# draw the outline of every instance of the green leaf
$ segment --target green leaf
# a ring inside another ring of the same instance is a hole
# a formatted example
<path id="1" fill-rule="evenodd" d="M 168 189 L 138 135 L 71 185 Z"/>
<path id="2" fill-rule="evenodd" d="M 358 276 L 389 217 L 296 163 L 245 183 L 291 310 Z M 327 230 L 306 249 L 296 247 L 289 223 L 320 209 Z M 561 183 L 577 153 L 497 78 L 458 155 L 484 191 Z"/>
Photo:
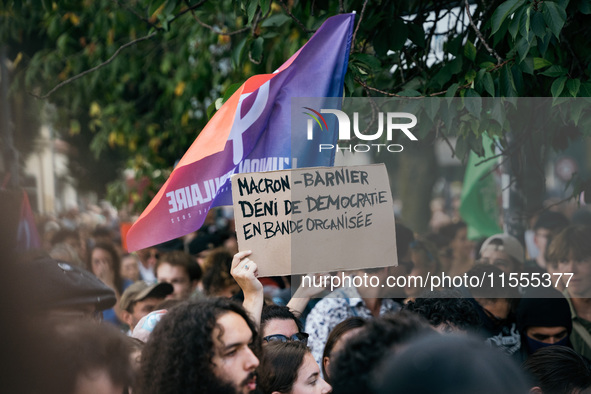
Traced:
<path id="1" fill-rule="evenodd" d="M 261 23 L 261 27 L 279 27 L 281 26 L 290 20 L 290 17 L 284 14 L 275 14 L 266 19 Z"/>
<path id="2" fill-rule="evenodd" d="M 482 99 L 480 95 L 473 89 L 467 89 L 465 95 L 464 100 L 465 106 L 469 113 L 476 117 L 479 117 L 482 109 Z"/>
<path id="3" fill-rule="evenodd" d="M 588 14 L 587 15 L 591 14 L 591 0 L 581 0 L 580 4 L 579 5 L 579 11 L 584 14 Z"/>
<path id="4" fill-rule="evenodd" d="M 251 47 L 251 56 L 255 61 L 259 61 L 262 60 L 263 54 L 263 50 L 264 38 L 262 37 L 257 37 L 254 41 Z"/>
<path id="5" fill-rule="evenodd" d="M 255 0 L 250 0 L 249 4 L 248 5 L 247 10 L 248 24 L 251 24 L 253 20 L 256 13 L 256 11 L 258 7 L 258 2 Z"/>
<path id="6" fill-rule="evenodd" d="M 537 46 L 541 56 L 545 56 L 547 50 L 549 46 L 550 42 L 553 37 L 552 38 L 552 33 L 548 30 L 544 36 L 538 39 L 538 44 Z"/>
<path id="7" fill-rule="evenodd" d="M 562 92 L 564 88 L 567 77 L 565 76 L 561 76 L 563 77 L 560 77 L 554 81 L 551 87 L 551 91 L 552 97 L 559 97 Z"/>
<path id="8" fill-rule="evenodd" d="M 166 16 L 173 14 L 174 10 L 175 9 L 177 5 L 177 1 L 175 0 L 168 0 L 166 6 L 164 7 L 163 14 Z"/>
<path id="9" fill-rule="evenodd" d="M 582 113 L 585 108 L 587 107 L 587 103 L 585 103 L 581 100 L 573 100 L 571 103 L 571 107 L 570 112 L 571 118 L 577 127 Z"/>
<path id="10" fill-rule="evenodd" d="M 563 27 L 566 20 L 566 13 L 565 9 L 556 3 L 549 1 L 544 1 L 542 4 L 542 11 L 544 19 L 547 25 L 553 33 L 555 37 L 559 38 L 559 34 Z"/>
<path id="11" fill-rule="evenodd" d="M 533 12 L 532 16 L 531 17 L 531 27 L 533 32 L 536 36 L 541 38 L 542 37 L 546 34 L 546 24 L 544 20 L 544 18 L 541 12 Z"/>
<path id="12" fill-rule="evenodd" d="M 449 63 L 450 69 L 450 70 L 452 73 L 453 74 L 458 74 L 462 69 L 462 63 L 463 65 L 462 57 L 459 57 L 459 56 L 453 60 Z"/>
<path id="13" fill-rule="evenodd" d="M 517 95 L 515 84 L 512 73 L 510 67 L 506 66 L 501 69 L 500 78 L 500 83 L 501 95 L 505 97 L 516 97 Z"/>
<path id="14" fill-rule="evenodd" d="M 508 26 L 508 30 L 514 41 L 516 38 L 517 34 L 519 30 L 520 25 L 524 24 L 523 20 L 525 16 L 525 12 L 526 10 L 525 8 L 521 8 L 516 12 Z"/>
<path id="15" fill-rule="evenodd" d="M 530 57 L 526 57 L 519 65 L 521 70 L 522 71 L 531 75 L 534 75 L 534 68 L 533 59 L 530 55 Z"/>
<path id="16" fill-rule="evenodd" d="M 246 37 L 240 41 L 233 50 L 232 53 L 232 60 L 235 68 L 237 68 L 241 65 L 242 61 L 243 53 L 247 39 Z"/>
<path id="17" fill-rule="evenodd" d="M 495 92 L 494 83 L 491 75 L 488 71 L 483 75 L 482 82 L 485 89 L 490 95 L 491 97 L 495 97 Z"/>
<path id="18" fill-rule="evenodd" d="M 242 86 L 242 83 L 233 83 L 235 84 L 231 84 L 225 91 L 222 98 L 223 104 Z"/>
<path id="19" fill-rule="evenodd" d="M 459 52 L 461 47 L 464 36 L 462 35 L 457 35 L 456 37 L 449 39 L 449 41 L 444 44 L 444 48 L 445 52 L 452 54 L 455 54 Z"/>
<path id="20" fill-rule="evenodd" d="M 454 97 L 460 85 L 458 83 L 454 83 L 448 88 L 446 93 L 445 96 L 448 97 Z"/>
<path id="21" fill-rule="evenodd" d="M 357 63 L 362 66 L 369 70 L 378 71 L 381 67 L 381 62 L 374 56 L 368 54 L 360 53 L 350 54 L 350 62 Z"/>
<path id="22" fill-rule="evenodd" d="M 487 70 L 492 68 L 495 67 L 495 63 L 487 61 L 488 62 L 484 62 L 480 63 L 479 67 Z"/>
<path id="23" fill-rule="evenodd" d="M 524 88 L 524 82 L 522 72 L 519 67 L 511 67 L 511 73 L 513 78 L 514 84 L 516 91 L 515 97 L 519 96 L 520 92 L 522 92 Z"/>
<path id="24" fill-rule="evenodd" d="M 474 69 L 470 69 L 466 74 L 465 77 L 465 81 L 468 83 L 473 83 L 476 77 L 477 73 Z"/>
<path id="25" fill-rule="evenodd" d="M 441 100 L 442 99 L 433 97 L 431 98 L 427 98 L 423 100 L 425 112 L 427 115 L 431 120 L 435 120 L 441 101 Z"/>
<path id="26" fill-rule="evenodd" d="M 528 54 L 530 46 L 530 44 L 525 37 L 521 37 L 518 41 L 516 45 L 516 48 L 519 55 L 519 62 L 521 62 L 525 59 Z"/>
<path id="27" fill-rule="evenodd" d="M 554 78 L 561 76 L 563 76 L 567 74 L 567 69 L 561 66 L 555 65 L 549 68 L 540 74 L 546 76 Z"/>
<path id="28" fill-rule="evenodd" d="M 58 49 L 62 52 L 66 52 L 67 48 L 68 39 L 69 37 L 67 33 L 63 33 L 65 34 L 60 35 L 58 39 L 57 40 L 57 45 Z"/>
<path id="29" fill-rule="evenodd" d="M 350 94 L 351 95 L 353 94 L 355 86 L 354 82 L 354 78 L 351 73 L 346 73 L 345 78 L 345 86 Z"/>
<path id="30" fill-rule="evenodd" d="M 537 70 L 552 65 L 552 63 L 544 58 L 534 57 L 533 62 L 534 66 L 534 70 Z"/>
<path id="31" fill-rule="evenodd" d="M 166 1 L 164 0 L 156 0 L 151 3 L 149 8 L 148 11 L 148 15 L 152 16 L 157 9 Z"/>
<path id="32" fill-rule="evenodd" d="M 569 79 L 566 83 L 566 87 L 567 87 L 572 97 L 576 97 L 579 91 L 581 84 L 581 83 L 579 79 Z"/>
<path id="33" fill-rule="evenodd" d="M 409 34 L 409 30 L 404 20 L 398 17 L 394 17 L 379 24 L 377 34 L 375 34 L 372 42 L 377 55 L 380 56 L 386 56 L 388 50 L 397 51 L 403 48 L 404 45 Z"/>
<path id="34" fill-rule="evenodd" d="M 455 149 L 455 154 L 458 159 L 463 160 L 468 150 L 468 144 L 465 137 L 459 137 L 456 142 Z"/>
<path id="35" fill-rule="evenodd" d="M 263 16 L 267 14 L 270 9 L 271 4 L 271 0 L 259 0 L 259 4 L 261 8 L 261 12 Z"/>
<path id="36" fill-rule="evenodd" d="M 214 102 L 212 102 L 208 107 L 206 111 L 206 116 L 207 114 L 208 119 L 211 119 L 215 113 L 216 111 L 216 103 Z"/>
<path id="37" fill-rule="evenodd" d="M 464 56 L 470 60 L 475 61 L 477 53 L 477 51 L 473 43 L 469 40 L 468 39 L 464 47 Z"/>
<path id="38" fill-rule="evenodd" d="M 409 32 L 408 38 L 420 48 L 425 48 L 426 46 L 425 33 L 422 26 L 416 23 L 408 23 L 407 25 Z"/>
<path id="39" fill-rule="evenodd" d="M 498 31 L 502 24 L 509 15 L 515 12 L 518 8 L 524 4 L 526 0 L 508 0 L 500 5 L 494 12 L 491 19 L 491 29 L 492 27 L 491 35 L 493 35 Z"/>
<path id="40" fill-rule="evenodd" d="M 587 82 L 585 82 L 581 84 L 580 89 L 580 97 L 591 97 L 591 83 Z"/>

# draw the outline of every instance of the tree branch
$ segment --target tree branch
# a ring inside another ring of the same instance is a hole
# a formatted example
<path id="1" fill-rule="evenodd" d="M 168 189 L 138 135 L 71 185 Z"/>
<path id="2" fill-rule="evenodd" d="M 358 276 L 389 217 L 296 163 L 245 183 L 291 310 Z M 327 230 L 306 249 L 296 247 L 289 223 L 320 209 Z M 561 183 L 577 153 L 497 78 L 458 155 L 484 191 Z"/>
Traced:
<path id="1" fill-rule="evenodd" d="M 43 96 L 39 96 L 33 93 L 28 93 L 35 97 L 41 99 L 47 99 L 49 96 L 62 87 L 78 79 L 103 67 L 110 63 L 119 55 L 121 51 L 127 48 L 140 42 L 148 40 L 156 36 L 157 32 L 152 32 L 152 33 L 140 38 L 131 41 L 119 47 L 115 52 L 109 59 L 90 69 L 84 71 L 68 79 L 63 81 L 57 85 L 47 93 Z"/>
<path id="2" fill-rule="evenodd" d="M 194 9 L 191 9 L 190 11 L 194 20 L 200 25 L 208 29 L 214 33 L 219 35 L 222 36 L 230 36 L 242 33 L 249 30 L 251 28 L 249 26 L 234 31 L 228 32 L 224 32 L 217 29 L 213 26 L 209 25 L 202 21 L 198 18 L 194 11 Z M 189 0 L 185 0 L 186 5 L 190 8 L 189 1 Z"/>
<path id="3" fill-rule="evenodd" d="M 403 96 L 398 94 L 392 93 L 387 92 L 367 85 L 364 81 L 357 77 L 354 80 L 366 89 L 377 92 L 390 97 L 398 97 L 410 99 L 418 99 L 428 97 L 432 97 L 440 95 L 447 93 L 447 90 L 434 93 L 425 96 L 425 95 L 413 97 Z M 472 84 L 468 83 L 458 87 L 458 89 L 464 89 L 468 88 Z"/>
<path id="4" fill-rule="evenodd" d="M 139 19 L 144 22 L 149 26 L 154 29 L 161 30 L 162 28 L 157 26 L 151 22 L 146 18 L 142 16 L 135 10 L 129 6 L 126 5 L 119 0 L 113 0 L 118 6 L 127 10 L 132 13 Z"/>
<path id="5" fill-rule="evenodd" d="M 503 60 L 497 53 L 497 52 L 488 45 L 484 37 L 474 22 L 471 15 L 469 5 L 469 0 L 464 0 L 465 4 L 466 13 L 469 19 L 470 24 L 481 42 L 488 52 L 497 59 L 497 64 L 502 64 Z"/>
<path id="6" fill-rule="evenodd" d="M 155 26 L 156 31 L 155 31 L 143 37 L 131 41 L 119 47 L 109 59 L 90 69 L 84 71 L 68 79 L 63 81 L 57 85 L 47 93 L 44 95 L 40 96 L 30 92 L 29 94 L 39 99 L 46 99 L 56 91 L 62 87 L 78 79 L 103 67 L 110 63 L 120 54 L 122 50 L 127 48 L 140 42 L 148 40 L 157 35 L 158 31 L 163 29 Z M 191 12 L 204 4 L 208 0 L 202 0 L 191 6 L 187 4 L 187 8 L 183 10 L 173 17 L 169 22 L 169 24 L 173 23 L 178 18 L 188 12 Z M 145 19 L 132 10 L 131 10 L 136 16 L 145 21 Z M 147 22 L 152 26 L 154 26 L 148 20 Z M 115 1 L 119 4 L 118 0 Z"/>
<path id="7" fill-rule="evenodd" d="M 188 12 L 191 12 L 196 9 L 203 5 L 207 0 L 202 0 L 191 6 L 188 6 L 188 8 L 184 10 L 183 10 L 178 14 L 173 17 L 169 22 L 169 24 L 183 15 Z"/>
<path id="8" fill-rule="evenodd" d="M 297 23 L 304 32 L 309 33 L 313 33 L 316 31 L 307 29 L 303 23 L 297 18 L 292 14 L 284 0 L 280 0 L 279 4 L 281 5 L 284 10 L 288 15 L 290 17 Z"/>
<path id="9" fill-rule="evenodd" d="M 352 37 L 351 44 L 351 52 L 353 51 L 356 37 L 358 31 L 362 21 L 365 11 L 368 1 L 369 0 L 365 0 L 362 7 L 359 20 L 356 27 Z"/>
<path id="10" fill-rule="evenodd" d="M 437 129 L 436 134 L 436 138 L 438 134 L 440 134 L 450 149 L 452 153 L 452 157 L 457 157 L 455 150 L 451 143 L 443 131 L 440 130 L 440 125 L 439 123 Z"/>

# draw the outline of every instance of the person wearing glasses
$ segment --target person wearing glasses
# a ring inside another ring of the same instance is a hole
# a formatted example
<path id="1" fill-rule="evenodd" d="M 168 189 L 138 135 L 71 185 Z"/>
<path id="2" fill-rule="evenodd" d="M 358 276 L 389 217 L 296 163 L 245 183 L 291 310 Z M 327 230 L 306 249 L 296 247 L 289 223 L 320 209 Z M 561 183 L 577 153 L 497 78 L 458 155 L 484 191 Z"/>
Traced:
<path id="1" fill-rule="evenodd" d="M 307 344 L 308 334 L 303 332 L 303 324 L 296 315 L 300 311 L 295 311 L 288 306 L 268 305 L 263 307 L 264 301 L 264 295 L 263 286 L 258 279 L 258 268 L 255 262 L 249 259 L 252 251 L 243 251 L 234 255 L 230 272 L 244 293 L 244 299 L 243 306 L 249 313 L 255 323 L 259 326 L 263 339 L 263 345 L 269 342 L 276 341 L 286 342 L 289 341 L 300 341 Z M 298 305 L 304 307 L 310 297 L 306 297 L 304 302 L 299 302 Z"/>
<path id="2" fill-rule="evenodd" d="M 268 305 L 263 308 L 261 319 L 261 331 L 263 339 L 263 346 L 267 343 L 277 341 L 281 342 L 296 341 L 307 344 L 308 338 L 308 334 L 304 332 L 301 322 L 287 306 L 272 305 Z"/>
<path id="3" fill-rule="evenodd" d="M 301 341 L 291 341 L 283 342 L 273 341 L 264 346 L 261 362 L 258 372 L 258 382 L 259 388 L 263 394 L 317 394 L 325 394 L 332 392 L 332 387 L 325 381 L 321 377 L 319 367 L 311 353 L 309 348 Z"/>

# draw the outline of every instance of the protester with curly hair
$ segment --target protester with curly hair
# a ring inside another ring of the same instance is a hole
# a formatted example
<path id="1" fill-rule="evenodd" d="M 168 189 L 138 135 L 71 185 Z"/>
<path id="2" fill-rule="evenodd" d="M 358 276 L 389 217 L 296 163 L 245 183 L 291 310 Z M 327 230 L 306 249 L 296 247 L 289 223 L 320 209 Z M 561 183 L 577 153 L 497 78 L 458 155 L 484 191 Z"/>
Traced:
<path id="1" fill-rule="evenodd" d="M 160 321 L 152 333 L 143 351 L 139 392 L 144 394 L 215 393 L 250 393 L 256 389 L 255 369 L 260 365 L 257 356 L 260 346 L 259 338 L 254 324 L 241 305 L 225 298 L 215 298 L 183 303 L 171 309 Z"/>

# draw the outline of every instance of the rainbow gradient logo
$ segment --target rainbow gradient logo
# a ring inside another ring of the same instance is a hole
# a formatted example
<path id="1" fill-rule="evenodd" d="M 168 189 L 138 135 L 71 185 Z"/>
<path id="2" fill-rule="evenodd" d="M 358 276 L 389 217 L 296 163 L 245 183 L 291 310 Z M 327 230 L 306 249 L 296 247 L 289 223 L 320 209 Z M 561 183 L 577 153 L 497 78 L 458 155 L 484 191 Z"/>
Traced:
<path id="1" fill-rule="evenodd" d="M 313 125 L 312 120 L 315 120 L 316 122 L 319 126 L 321 131 L 323 130 L 322 124 L 324 124 L 325 130 L 328 131 L 328 128 L 327 123 L 323 116 L 317 111 L 311 108 L 307 107 L 303 107 L 303 108 L 308 110 L 312 112 L 313 113 L 306 112 L 302 112 L 307 115 L 308 115 L 314 119 L 308 119 L 307 130 L 307 136 L 308 140 L 312 140 L 313 138 Z"/>
<path id="2" fill-rule="evenodd" d="M 405 112 L 389 112 L 385 113 L 379 112 L 377 118 L 377 130 L 372 134 L 367 134 L 360 131 L 359 122 L 360 117 L 358 112 L 353 112 L 353 122 L 351 122 L 348 114 L 340 110 L 332 109 L 320 109 L 320 112 L 308 107 L 302 107 L 311 112 L 302 112 L 310 117 L 307 121 L 307 138 L 309 141 L 313 140 L 313 133 L 314 121 L 319 125 L 321 132 L 324 128 L 328 132 L 328 126 L 326 121 L 322 114 L 332 114 L 336 117 L 338 130 L 337 141 L 351 141 L 353 138 L 360 141 L 377 141 L 385 135 L 385 142 L 389 142 L 393 140 L 394 132 L 402 132 L 410 141 L 418 141 L 417 137 L 409 129 L 417 125 L 417 119 L 415 115 Z M 399 144 L 376 143 L 368 144 L 364 143 L 346 146 L 323 143 L 319 145 L 319 152 L 333 149 L 352 152 L 367 152 L 376 148 L 378 153 L 382 147 L 389 152 L 402 152 L 403 146 Z M 402 122 L 399 120 L 407 120 Z"/>

